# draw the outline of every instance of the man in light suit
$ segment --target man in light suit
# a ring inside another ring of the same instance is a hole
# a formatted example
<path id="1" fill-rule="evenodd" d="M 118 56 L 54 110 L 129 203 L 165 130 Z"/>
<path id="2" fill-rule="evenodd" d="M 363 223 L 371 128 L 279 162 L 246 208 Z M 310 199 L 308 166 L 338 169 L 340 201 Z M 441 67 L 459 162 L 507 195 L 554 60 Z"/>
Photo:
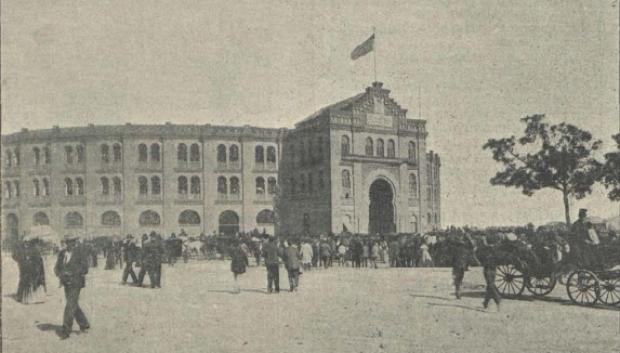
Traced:
<path id="1" fill-rule="evenodd" d="M 64 312 L 62 330 L 59 334 L 61 339 L 66 339 L 71 334 L 74 318 L 83 333 L 91 327 L 78 302 L 81 289 L 85 287 L 85 276 L 88 272 L 88 258 L 87 253 L 78 245 L 77 236 L 65 236 L 66 249 L 59 252 L 57 261 L 54 270 L 55 274 L 59 277 L 61 285 L 64 286 L 66 305 Z"/>

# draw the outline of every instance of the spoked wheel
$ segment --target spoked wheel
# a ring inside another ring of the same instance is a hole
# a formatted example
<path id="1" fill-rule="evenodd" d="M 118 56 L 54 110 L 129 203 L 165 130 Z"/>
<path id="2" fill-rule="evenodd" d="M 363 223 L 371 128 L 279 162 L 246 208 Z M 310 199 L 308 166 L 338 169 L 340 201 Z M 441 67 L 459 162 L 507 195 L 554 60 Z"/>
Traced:
<path id="1" fill-rule="evenodd" d="M 502 295 L 506 297 L 517 297 L 521 295 L 525 287 L 525 281 L 523 273 L 514 266 L 509 264 L 507 265 L 499 265 L 497 268 L 497 275 L 495 280 L 495 284 L 497 288 Z"/>
<path id="2" fill-rule="evenodd" d="M 620 304 L 620 278 L 613 279 L 607 279 L 601 282 L 599 286 L 598 299 L 602 302 L 608 305 L 616 305 Z"/>
<path id="3" fill-rule="evenodd" d="M 581 305 L 591 305 L 595 304 L 598 298 L 599 290 L 599 282 L 596 276 L 592 272 L 584 270 L 578 270 L 570 274 L 566 283 L 567 293 L 573 303 Z"/>
<path id="4" fill-rule="evenodd" d="M 556 284 L 556 278 L 553 274 L 549 276 L 536 276 L 530 275 L 527 279 L 526 283 L 526 287 L 530 293 L 536 296 L 540 297 L 545 296 L 551 292 L 552 292 Z"/>

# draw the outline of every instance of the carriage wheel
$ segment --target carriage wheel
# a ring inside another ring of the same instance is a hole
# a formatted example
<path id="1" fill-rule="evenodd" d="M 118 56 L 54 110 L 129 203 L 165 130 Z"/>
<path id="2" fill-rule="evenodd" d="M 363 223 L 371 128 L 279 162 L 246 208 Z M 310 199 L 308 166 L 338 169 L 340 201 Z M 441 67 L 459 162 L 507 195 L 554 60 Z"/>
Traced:
<path id="1" fill-rule="evenodd" d="M 581 305 L 591 305 L 595 304 L 598 298 L 599 289 L 599 285 L 597 277 L 592 272 L 584 270 L 578 270 L 570 274 L 566 283 L 567 293 L 573 303 Z"/>
<path id="2" fill-rule="evenodd" d="M 497 268 L 497 275 L 495 280 L 495 284 L 497 288 L 502 295 L 506 297 L 517 297 L 521 295 L 525 287 L 525 282 L 523 273 L 514 266 L 510 264 L 506 265 L 499 265 Z"/>
<path id="3" fill-rule="evenodd" d="M 620 277 L 615 279 L 608 279 L 603 281 L 599 286 L 598 299 L 602 302 L 608 305 L 616 305 L 620 304 Z"/>
<path id="4" fill-rule="evenodd" d="M 529 276 L 526 282 L 526 286 L 529 292 L 536 296 L 540 297 L 545 296 L 553 291 L 556 284 L 556 278 L 553 274 L 549 276 Z"/>

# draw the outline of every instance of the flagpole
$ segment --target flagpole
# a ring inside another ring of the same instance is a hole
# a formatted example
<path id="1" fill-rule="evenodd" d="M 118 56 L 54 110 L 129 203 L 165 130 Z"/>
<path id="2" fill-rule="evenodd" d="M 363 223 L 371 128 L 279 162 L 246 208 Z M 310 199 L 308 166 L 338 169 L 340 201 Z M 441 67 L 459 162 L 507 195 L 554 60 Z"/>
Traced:
<path id="1" fill-rule="evenodd" d="M 374 82 L 377 82 L 377 78 L 376 61 L 376 53 L 377 49 L 376 42 L 376 30 L 374 26 L 373 27 L 373 64 L 374 78 Z"/>

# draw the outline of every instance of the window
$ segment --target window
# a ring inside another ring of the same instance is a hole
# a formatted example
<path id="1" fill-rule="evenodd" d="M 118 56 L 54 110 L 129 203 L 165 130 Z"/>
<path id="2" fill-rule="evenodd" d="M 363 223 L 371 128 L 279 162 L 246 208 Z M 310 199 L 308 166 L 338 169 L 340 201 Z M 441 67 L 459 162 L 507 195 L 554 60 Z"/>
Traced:
<path id="1" fill-rule="evenodd" d="M 178 220 L 179 225 L 184 226 L 182 225 L 191 226 L 200 225 L 201 221 L 200 215 L 195 211 L 193 210 L 184 210 L 184 211 L 180 213 Z"/>
<path id="2" fill-rule="evenodd" d="M 276 194 L 277 186 L 276 178 L 272 177 L 269 177 L 268 180 L 268 194 L 270 195 L 274 195 Z"/>
<path id="3" fill-rule="evenodd" d="M 368 156 L 373 156 L 374 150 L 373 146 L 373 142 L 372 138 L 368 137 L 366 140 L 365 150 L 365 154 Z"/>
<path id="4" fill-rule="evenodd" d="M 83 218 L 81 214 L 77 212 L 69 212 L 65 217 L 65 227 L 67 228 L 82 227 L 83 225 Z"/>
<path id="5" fill-rule="evenodd" d="M 220 144 L 217 148 L 217 161 L 220 162 L 225 163 L 227 159 L 226 156 L 226 146 L 222 144 Z"/>
<path id="6" fill-rule="evenodd" d="M 417 179 L 415 174 L 410 174 L 409 177 L 409 195 L 414 198 L 417 197 L 418 192 Z"/>
<path id="7" fill-rule="evenodd" d="M 218 194 L 220 194 L 224 195 L 228 193 L 227 190 L 227 180 L 225 177 L 221 176 L 218 178 L 217 188 Z"/>
<path id="8" fill-rule="evenodd" d="M 188 193 L 188 182 L 186 177 L 185 176 L 182 176 L 178 177 L 178 194 L 184 195 Z"/>
<path id="9" fill-rule="evenodd" d="M 40 163 L 40 149 L 38 147 L 34 147 L 33 150 L 34 162 L 35 166 L 38 166 Z"/>
<path id="10" fill-rule="evenodd" d="M 239 180 L 237 177 L 233 177 L 231 178 L 230 179 L 230 193 L 233 195 L 239 195 L 240 190 L 239 187 Z"/>
<path id="11" fill-rule="evenodd" d="M 85 154 L 84 147 L 81 145 L 76 146 L 77 163 L 84 163 L 85 159 Z"/>
<path id="12" fill-rule="evenodd" d="M 387 151 L 387 157 L 390 158 L 395 158 L 395 144 L 394 140 L 390 139 L 388 140 Z"/>
<path id="13" fill-rule="evenodd" d="M 16 180 L 13 184 L 13 188 L 15 197 L 19 197 L 20 195 L 20 182 Z"/>
<path id="14" fill-rule="evenodd" d="M 194 177 L 191 177 L 190 185 L 191 183 L 190 190 L 191 194 L 192 194 L 196 195 L 201 193 L 201 182 L 199 177 L 197 176 L 193 176 Z"/>
<path id="15" fill-rule="evenodd" d="M 82 178 L 77 178 L 76 181 L 76 191 L 77 195 L 84 195 L 84 183 Z"/>
<path id="16" fill-rule="evenodd" d="M 121 180 L 119 177 L 114 177 L 113 180 L 113 184 L 114 194 L 119 195 L 120 195 L 122 191 Z"/>
<path id="17" fill-rule="evenodd" d="M 314 174 L 310 173 L 308 175 L 308 191 L 309 193 L 313 193 L 314 192 L 313 181 L 313 175 Z"/>
<path id="18" fill-rule="evenodd" d="M 185 144 L 182 143 L 178 145 L 177 150 L 177 160 L 180 162 L 187 162 L 188 158 L 188 154 L 187 147 Z"/>
<path id="19" fill-rule="evenodd" d="M 104 163 L 109 163 L 110 161 L 109 150 L 109 146 L 106 144 L 102 145 L 101 144 L 100 150 L 101 148 L 101 161 Z"/>
<path id="20" fill-rule="evenodd" d="M 156 162 L 160 162 L 161 158 L 160 153 L 160 145 L 156 143 L 153 143 L 150 148 L 151 157 L 151 161 Z"/>
<path id="21" fill-rule="evenodd" d="M 276 151 L 275 147 L 271 146 L 270 146 L 268 147 L 267 148 L 267 162 L 270 163 L 275 164 L 276 162 Z"/>
<path id="22" fill-rule="evenodd" d="M 44 148 L 44 163 L 46 164 L 50 164 L 51 162 L 51 152 L 49 147 L 47 146 L 45 147 Z"/>
<path id="23" fill-rule="evenodd" d="M 49 196 L 50 194 L 49 183 L 48 179 L 45 178 L 41 181 L 43 181 L 43 195 L 45 196 Z"/>
<path id="24" fill-rule="evenodd" d="M 264 195 L 265 193 L 265 181 L 263 177 L 260 177 L 256 178 L 256 194 L 259 195 Z"/>
<path id="25" fill-rule="evenodd" d="M 350 152 L 350 141 L 348 136 L 342 136 L 341 139 L 341 152 L 342 156 L 345 156 L 349 154 Z"/>
<path id="26" fill-rule="evenodd" d="M 121 224 L 121 219 L 118 213 L 114 211 L 107 211 L 102 214 L 101 220 L 101 224 L 104 226 L 120 226 Z"/>
<path id="27" fill-rule="evenodd" d="M 160 195 L 161 193 L 161 181 L 159 177 L 158 176 L 154 176 L 152 177 L 151 178 L 151 193 L 154 195 Z"/>
<path id="28" fill-rule="evenodd" d="M 264 154 L 264 150 L 263 146 L 256 146 L 255 149 L 255 162 L 258 164 L 263 164 L 265 161 Z"/>
<path id="29" fill-rule="evenodd" d="M 318 186 L 320 190 L 323 190 L 324 188 L 324 172 L 323 170 L 319 170 L 318 179 Z"/>
<path id="30" fill-rule="evenodd" d="M 271 224 L 275 223 L 275 215 L 274 211 L 266 209 L 264 209 L 257 214 L 256 221 L 257 224 Z"/>
<path id="31" fill-rule="evenodd" d="M 10 150 L 7 150 L 5 157 L 6 168 L 7 167 L 11 167 L 12 165 L 13 159 L 12 154 Z"/>
<path id="32" fill-rule="evenodd" d="M 342 187 L 345 189 L 350 189 L 351 187 L 350 172 L 346 169 L 342 171 Z"/>
<path id="33" fill-rule="evenodd" d="M 110 191 L 110 187 L 109 180 L 107 177 L 101 177 L 100 182 L 101 180 L 101 191 L 103 195 L 109 195 Z"/>
<path id="34" fill-rule="evenodd" d="M 34 179 L 33 182 L 34 196 L 39 197 L 41 193 L 40 187 L 40 183 L 38 179 Z"/>
<path id="35" fill-rule="evenodd" d="M 239 159 L 239 147 L 236 145 L 231 145 L 230 148 L 230 161 L 233 162 L 237 162 Z M 225 150 L 224 148 L 224 152 L 225 154 Z M 224 160 L 225 162 L 225 159 Z"/>
<path id="36" fill-rule="evenodd" d="M 147 210 L 147 211 L 142 212 L 139 217 L 139 222 L 140 226 L 158 226 L 161 224 L 161 220 L 159 214 L 156 212 L 151 210 Z"/>
<path id="37" fill-rule="evenodd" d="M 383 139 L 378 139 L 377 142 L 377 156 L 382 157 L 384 157 L 384 143 Z"/>
<path id="38" fill-rule="evenodd" d="M 412 140 L 408 145 L 408 159 L 413 162 L 416 162 L 417 160 L 417 152 L 416 145 Z"/>
<path id="39" fill-rule="evenodd" d="M 11 183 L 7 181 L 5 184 L 5 195 L 8 199 L 12 198 L 13 194 L 12 189 L 12 185 Z"/>
<path id="40" fill-rule="evenodd" d="M 69 196 L 73 195 L 73 181 L 69 178 L 65 178 L 64 183 L 65 181 L 65 195 Z"/>
<path id="41" fill-rule="evenodd" d="M 139 187 L 139 193 L 140 195 L 144 195 L 148 194 L 148 180 L 146 177 L 142 176 L 141 175 L 138 179 Z"/>
<path id="42" fill-rule="evenodd" d="M 119 143 L 113 145 L 113 158 L 114 162 L 120 162 L 122 157 L 121 146 Z"/>
<path id="43" fill-rule="evenodd" d="M 73 164 L 73 147 L 71 146 L 65 146 L 65 159 L 67 164 Z"/>
<path id="44" fill-rule="evenodd" d="M 411 223 L 411 230 L 415 233 L 419 232 L 418 231 L 418 219 L 416 215 L 412 215 L 410 223 Z"/>
<path id="45" fill-rule="evenodd" d="M 220 214 L 218 219 L 219 225 L 218 229 L 220 234 L 224 234 L 231 235 L 238 233 L 239 229 L 239 216 L 234 211 L 228 210 Z"/>
<path id="46" fill-rule="evenodd" d="M 13 165 L 15 166 L 19 166 L 20 164 L 20 154 L 19 150 L 16 149 L 13 154 Z"/>
<path id="47" fill-rule="evenodd" d="M 33 225 L 37 226 L 44 225 L 49 225 L 49 219 L 45 212 L 38 212 L 33 215 Z"/>
<path id="48" fill-rule="evenodd" d="M 190 150 L 190 161 L 193 162 L 199 162 L 200 160 L 200 149 L 198 144 L 195 143 L 191 145 Z"/>
<path id="49" fill-rule="evenodd" d="M 147 146 L 144 144 L 140 144 L 138 147 L 138 161 L 141 162 L 146 162 L 148 158 Z"/>

